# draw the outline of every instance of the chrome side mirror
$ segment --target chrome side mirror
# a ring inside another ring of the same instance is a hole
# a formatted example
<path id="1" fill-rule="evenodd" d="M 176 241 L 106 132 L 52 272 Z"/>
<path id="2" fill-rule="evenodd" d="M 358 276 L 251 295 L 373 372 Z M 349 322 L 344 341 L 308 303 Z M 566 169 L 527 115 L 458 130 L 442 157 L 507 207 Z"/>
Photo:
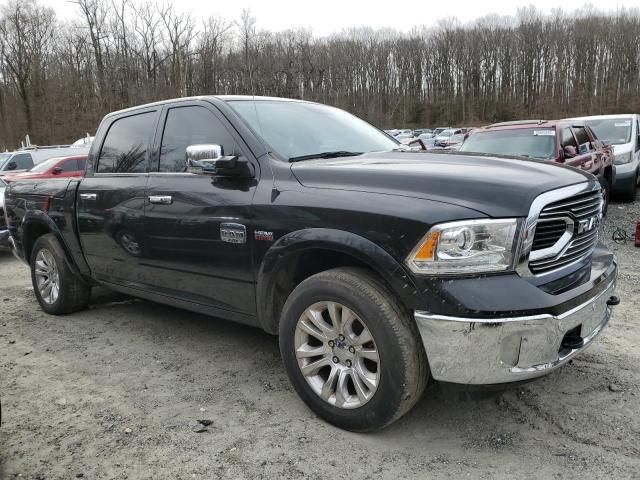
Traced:
<path id="1" fill-rule="evenodd" d="M 254 171 L 252 166 L 245 157 L 234 155 L 223 155 L 223 151 L 222 146 L 215 144 L 199 144 L 186 147 L 186 158 L 188 171 L 192 173 L 203 174 L 210 174 L 220 176 L 249 178 L 254 176 Z"/>
<path id="2" fill-rule="evenodd" d="M 215 170 L 216 164 L 217 161 L 222 158 L 222 149 L 221 145 L 215 144 L 198 144 L 196 145 L 191 145 L 186 148 L 186 159 L 187 167 L 190 168 L 195 167 L 204 170 Z"/>

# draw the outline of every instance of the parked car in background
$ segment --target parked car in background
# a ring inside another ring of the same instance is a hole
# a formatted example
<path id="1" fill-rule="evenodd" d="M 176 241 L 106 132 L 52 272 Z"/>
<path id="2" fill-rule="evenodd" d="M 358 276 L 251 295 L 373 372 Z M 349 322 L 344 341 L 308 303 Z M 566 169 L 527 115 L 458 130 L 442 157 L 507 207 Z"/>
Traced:
<path id="1" fill-rule="evenodd" d="M 432 131 L 434 137 L 435 137 L 439 136 L 442 132 L 450 128 L 451 127 L 439 127 L 435 129 Z"/>
<path id="2" fill-rule="evenodd" d="M 414 137 L 419 137 L 420 135 L 427 134 L 432 135 L 433 131 L 433 130 L 425 128 L 421 129 L 414 129 L 413 132 L 412 131 Z"/>
<path id="3" fill-rule="evenodd" d="M 398 140 L 400 140 L 414 137 L 412 130 L 408 129 L 402 129 L 397 131 L 397 133 L 393 136 Z"/>
<path id="4" fill-rule="evenodd" d="M 574 118 L 569 121 L 582 121 L 591 128 L 600 140 L 612 146 L 614 158 L 613 162 L 616 167 L 616 174 L 612 189 L 613 194 L 620 196 L 623 200 L 633 201 L 636 196 L 637 187 L 640 183 L 640 114 L 622 114 L 620 115 L 605 115 Z"/>
<path id="5" fill-rule="evenodd" d="M 51 158 L 56 157 L 79 155 L 87 155 L 89 151 L 90 145 L 86 145 L 73 147 L 68 145 L 58 145 L 54 146 L 29 146 L 13 152 L 0 153 L 0 176 L 27 171 L 37 165 Z"/>
<path id="6" fill-rule="evenodd" d="M 422 141 L 425 146 L 426 150 L 431 150 L 435 148 L 435 137 L 432 133 L 428 133 L 426 134 L 422 134 L 417 138 Z"/>
<path id="7" fill-rule="evenodd" d="M 465 138 L 465 133 L 460 133 L 450 136 L 444 143 L 443 148 L 450 150 L 458 150 L 464 142 Z"/>
<path id="8" fill-rule="evenodd" d="M 603 189 L 606 210 L 616 172 L 613 162 L 612 150 L 596 137 L 595 133 L 582 122 L 566 120 L 555 121 L 537 120 L 498 123 L 474 130 L 460 147 L 460 151 L 467 152 L 534 158 L 569 165 L 597 176 Z"/>
<path id="9" fill-rule="evenodd" d="M 55 157 L 47 160 L 37 165 L 25 172 L 9 174 L 4 177 L 5 181 L 8 182 L 23 180 L 68 177 L 80 177 L 84 175 L 86 165 L 87 155 L 78 155 L 80 156 L 59 157 Z"/>
<path id="10" fill-rule="evenodd" d="M 6 220 L 4 213 L 4 195 L 6 190 L 7 184 L 0 177 L 0 247 L 9 247 L 9 233 Z"/>
<path id="11" fill-rule="evenodd" d="M 448 145 L 449 139 L 454 135 L 462 134 L 464 133 L 463 129 L 457 128 L 448 128 L 444 130 L 440 134 L 435 137 L 435 147 L 446 148 Z"/>

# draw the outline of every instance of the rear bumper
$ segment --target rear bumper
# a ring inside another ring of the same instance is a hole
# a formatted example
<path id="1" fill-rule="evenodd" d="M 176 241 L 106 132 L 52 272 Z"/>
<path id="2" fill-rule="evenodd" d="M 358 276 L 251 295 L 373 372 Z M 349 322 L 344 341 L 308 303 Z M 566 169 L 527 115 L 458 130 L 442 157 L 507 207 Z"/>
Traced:
<path id="1" fill-rule="evenodd" d="M 587 348 L 606 326 L 612 313 L 612 307 L 608 302 L 615 289 L 615 270 L 605 280 L 605 285 L 593 289 L 591 298 L 560 313 L 542 313 L 534 315 L 488 318 L 457 317 L 418 311 L 414 314 L 427 355 L 432 375 L 435 380 L 452 383 L 471 385 L 485 385 L 518 382 L 542 376 L 562 366 Z M 567 341 L 569 331 L 574 337 L 577 333 L 582 340 L 581 344 Z"/>

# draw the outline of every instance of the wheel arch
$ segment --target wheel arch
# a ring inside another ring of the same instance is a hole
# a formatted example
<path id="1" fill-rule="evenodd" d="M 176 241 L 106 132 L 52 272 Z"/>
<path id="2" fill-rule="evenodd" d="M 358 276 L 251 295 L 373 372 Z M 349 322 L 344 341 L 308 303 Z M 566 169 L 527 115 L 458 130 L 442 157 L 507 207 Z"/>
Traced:
<path id="1" fill-rule="evenodd" d="M 22 223 L 22 250 L 25 262 L 30 264 L 33 247 L 38 239 L 44 235 L 49 234 L 53 234 L 61 247 L 64 257 L 66 263 L 74 275 L 81 279 L 83 279 L 75 263 L 68 247 L 58 227 L 55 223 L 49 216 L 35 214 L 31 215 L 27 214 Z"/>
<path id="2" fill-rule="evenodd" d="M 288 296 L 299 283 L 316 273 L 338 267 L 349 266 L 361 267 L 373 272 L 400 301 L 409 308 L 416 304 L 419 296 L 418 292 L 412 280 L 399 262 L 380 246 L 362 236 L 346 231 L 332 229 L 312 228 L 290 233 L 280 238 L 265 254 L 258 270 L 256 292 L 258 321 L 264 330 L 277 335 L 282 308 Z"/>

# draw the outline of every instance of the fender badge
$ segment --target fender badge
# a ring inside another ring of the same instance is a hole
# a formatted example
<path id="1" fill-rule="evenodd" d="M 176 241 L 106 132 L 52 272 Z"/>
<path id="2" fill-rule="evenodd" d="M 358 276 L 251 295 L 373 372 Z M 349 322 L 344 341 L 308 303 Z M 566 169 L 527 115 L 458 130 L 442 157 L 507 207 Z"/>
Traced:
<path id="1" fill-rule="evenodd" d="M 220 236 L 222 241 L 224 242 L 236 244 L 242 244 L 246 243 L 246 228 L 244 225 L 235 223 L 220 223 Z"/>
<path id="2" fill-rule="evenodd" d="M 271 241 L 271 243 L 274 239 L 273 232 L 267 231 L 257 230 L 254 232 L 254 236 L 255 240 L 264 241 Z"/>

